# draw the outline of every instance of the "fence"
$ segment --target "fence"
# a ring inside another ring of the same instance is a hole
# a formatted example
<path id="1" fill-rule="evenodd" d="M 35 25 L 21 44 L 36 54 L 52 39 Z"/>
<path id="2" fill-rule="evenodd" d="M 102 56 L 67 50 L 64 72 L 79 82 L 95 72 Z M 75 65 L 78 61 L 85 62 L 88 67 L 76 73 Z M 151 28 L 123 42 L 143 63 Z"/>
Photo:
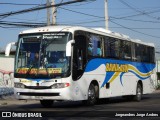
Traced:
<path id="1" fill-rule="evenodd" d="M 13 72 L 6 71 L 2 70 L 0 70 L 0 96 L 7 95 L 12 95 L 14 92 L 14 88 L 13 90 L 14 84 L 14 77 Z"/>

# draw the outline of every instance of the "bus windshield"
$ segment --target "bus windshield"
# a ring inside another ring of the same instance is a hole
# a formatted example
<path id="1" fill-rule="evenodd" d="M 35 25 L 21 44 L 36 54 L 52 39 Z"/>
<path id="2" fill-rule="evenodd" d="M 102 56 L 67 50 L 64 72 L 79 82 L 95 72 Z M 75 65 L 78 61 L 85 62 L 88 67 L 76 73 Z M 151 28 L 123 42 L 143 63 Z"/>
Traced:
<path id="1" fill-rule="evenodd" d="M 69 60 L 70 62 L 69 57 L 66 57 L 66 44 L 70 38 L 70 34 L 65 32 L 61 33 L 52 33 L 36 34 L 32 34 L 20 35 L 18 43 L 18 45 L 15 63 L 15 77 L 28 78 L 47 78 L 66 77 L 69 73 L 70 69 Z"/>

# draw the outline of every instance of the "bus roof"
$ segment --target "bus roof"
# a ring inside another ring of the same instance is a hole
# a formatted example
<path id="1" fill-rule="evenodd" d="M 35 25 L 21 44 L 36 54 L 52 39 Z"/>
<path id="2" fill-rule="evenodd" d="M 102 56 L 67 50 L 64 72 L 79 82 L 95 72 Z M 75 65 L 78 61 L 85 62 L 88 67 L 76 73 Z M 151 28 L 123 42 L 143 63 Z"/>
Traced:
<path id="1" fill-rule="evenodd" d="M 75 31 L 80 30 L 89 32 L 97 34 L 104 35 L 117 38 L 120 39 L 121 39 L 134 42 L 136 43 L 145 44 L 143 45 L 153 46 L 154 48 L 154 44 L 152 43 L 142 42 L 141 40 L 137 39 L 131 39 L 129 36 L 122 34 L 110 31 L 111 30 L 107 30 L 103 28 L 87 28 L 79 26 L 45 26 L 47 27 L 32 28 L 34 29 L 25 30 L 19 33 L 21 34 L 36 33 L 54 32 L 71 32 L 73 33 Z"/>

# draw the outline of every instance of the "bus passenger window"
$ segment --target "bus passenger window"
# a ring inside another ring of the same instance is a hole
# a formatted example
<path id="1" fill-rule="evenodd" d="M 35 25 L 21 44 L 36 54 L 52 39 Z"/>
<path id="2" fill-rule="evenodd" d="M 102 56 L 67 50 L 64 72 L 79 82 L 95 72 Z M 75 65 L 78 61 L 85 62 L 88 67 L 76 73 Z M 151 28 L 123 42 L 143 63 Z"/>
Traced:
<path id="1" fill-rule="evenodd" d="M 110 50 L 110 54 L 109 54 L 111 58 L 119 58 L 119 40 L 111 38 L 110 38 L 108 42 L 108 46 Z"/>
<path id="2" fill-rule="evenodd" d="M 102 49 L 100 48 L 102 48 L 101 44 L 101 40 L 99 36 L 93 35 L 91 35 L 89 39 L 88 48 L 88 54 L 89 56 L 100 57 L 102 56 Z"/>
<path id="3" fill-rule="evenodd" d="M 101 44 L 99 40 L 98 42 L 98 46 L 97 51 L 97 56 L 102 56 Z"/>
<path id="4" fill-rule="evenodd" d="M 120 58 L 123 59 L 130 60 L 131 58 L 131 42 L 127 41 L 124 41 L 120 40 Z"/>
<path id="5" fill-rule="evenodd" d="M 88 48 L 88 55 L 91 56 L 92 55 L 92 51 L 93 47 L 92 49 L 92 43 L 89 43 Z"/>
<path id="6" fill-rule="evenodd" d="M 141 62 L 142 61 L 141 56 L 141 49 L 142 51 L 141 46 L 140 44 L 135 44 L 135 54 L 136 60 L 137 62 Z"/>

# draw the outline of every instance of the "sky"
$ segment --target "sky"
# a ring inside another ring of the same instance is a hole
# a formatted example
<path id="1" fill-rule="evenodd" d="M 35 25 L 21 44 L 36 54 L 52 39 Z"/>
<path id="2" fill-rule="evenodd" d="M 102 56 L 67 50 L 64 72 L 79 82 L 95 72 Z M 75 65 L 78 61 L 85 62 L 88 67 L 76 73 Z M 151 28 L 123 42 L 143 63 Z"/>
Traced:
<path id="1" fill-rule="evenodd" d="M 157 52 L 160 52 L 160 31 L 159 33 L 160 27 L 160 0 L 108 0 L 108 6 L 109 26 L 109 30 L 127 35 L 133 39 L 139 39 L 145 42 L 151 42 L 155 44 Z M 105 28 L 104 13 L 104 0 L 89 0 L 86 2 L 78 3 L 62 6 L 57 8 L 57 16 L 56 23 L 66 25 L 77 25 L 91 28 L 100 27 Z M 27 29 L 31 29 L 30 27 L 8 26 L 1 23 L 4 22 L 11 23 L 16 22 L 47 23 L 47 17 L 46 13 L 47 13 L 46 9 L 42 10 L 20 14 L 9 16 L 0 16 L 0 50 L 5 49 L 6 45 L 10 42 L 17 41 L 19 32 Z M 40 5 L 46 4 L 46 0 L 6 0 L 0 0 L 0 15 L 5 14 L 3 13 L 13 12 L 30 8 Z M 63 2 L 71 1 L 73 0 L 55 0 L 55 4 Z"/>

